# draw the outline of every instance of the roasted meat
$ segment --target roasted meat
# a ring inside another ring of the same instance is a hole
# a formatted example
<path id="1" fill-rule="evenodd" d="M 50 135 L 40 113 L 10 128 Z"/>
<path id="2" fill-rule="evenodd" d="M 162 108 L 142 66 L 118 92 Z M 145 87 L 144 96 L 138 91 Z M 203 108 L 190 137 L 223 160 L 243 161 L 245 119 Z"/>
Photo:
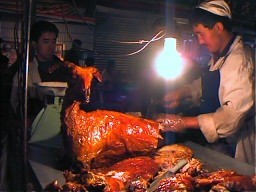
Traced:
<path id="1" fill-rule="evenodd" d="M 188 147 L 184 145 L 180 144 L 172 144 L 163 147 L 158 150 L 154 156 L 155 162 L 158 163 L 163 171 L 169 170 L 171 168 L 176 165 L 177 162 L 182 159 L 185 159 L 189 161 L 193 156 L 193 151 Z"/>
<path id="2" fill-rule="evenodd" d="M 70 71 L 74 77 L 78 77 L 81 78 L 83 83 L 84 89 L 88 89 L 90 88 L 93 77 L 95 77 L 100 81 L 102 81 L 102 77 L 101 77 L 100 73 L 97 68 L 93 67 L 81 67 L 75 64 L 68 61 L 62 61 L 64 62 L 59 62 L 54 64 L 54 65 L 49 68 L 49 73 L 51 73 L 58 69 L 62 66 L 70 70 Z"/>
<path id="3" fill-rule="evenodd" d="M 171 149 L 173 155 L 168 158 L 178 158 L 182 157 L 185 158 L 184 154 L 179 152 L 181 149 L 186 151 L 188 148 L 181 145 L 174 144 L 167 147 L 166 146 L 157 151 L 155 156 L 139 156 L 131 158 L 127 158 L 108 167 L 104 167 L 93 169 L 82 168 L 79 172 L 64 171 L 64 175 L 67 183 L 60 187 L 54 182 L 48 185 L 45 190 L 50 191 L 54 190 L 59 191 L 96 191 L 109 192 L 116 191 L 139 192 L 146 192 L 151 182 L 160 177 L 162 170 L 162 162 L 166 165 L 166 161 L 161 161 L 156 161 L 155 157 L 160 158 L 161 154 L 165 159 L 167 158 L 160 153 L 165 153 L 167 149 Z M 214 192 L 223 191 L 235 191 L 239 192 L 246 191 L 256 191 L 255 180 L 255 176 L 240 175 L 234 171 L 224 170 L 219 170 L 210 172 L 202 166 L 204 165 L 200 160 L 193 158 L 189 159 L 187 164 L 176 173 L 168 177 L 161 180 L 155 192 L 166 191 L 216 191 Z M 177 154 L 174 148 L 171 147 L 176 146 Z M 187 157 L 191 157 L 192 153 Z"/>
<path id="4" fill-rule="evenodd" d="M 133 158 L 129 158 L 117 163 L 112 166 L 101 172 L 102 174 L 107 176 L 108 177 L 117 179 L 123 183 L 126 188 L 119 189 L 114 189 L 112 185 L 108 184 L 107 189 L 106 187 L 105 191 L 120 191 L 129 188 L 134 190 L 137 189 L 142 189 L 146 190 L 148 182 L 156 175 L 159 170 L 159 168 L 158 164 L 156 164 L 152 158 L 145 156 L 141 156 Z"/>
<path id="5" fill-rule="evenodd" d="M 155 192 L 163 191 L 209 191 L 213 192 L 234 191 L 240 192 L 245 191 L 254 191 L 256 190 L 255 186 L 253 182 L 253 176 L 241 175 L 233 171 L 225 170 L 220 170 L 208 173 L 203 173 L 198 176 L 194 177 L 185 173 L 179 173 L 171 176 L 171 177 L 161 180 L 157 189 Z"/>
<path id="6" fill-rule="evenodd" d="M 67 183 L 60 187 L 54 182 L 47 186 L 46 190 L 51 190 L 55 189 L 61 191 L 102 191 L 106 192 L 121 191 L 135 191 L 141 190 L 146 191 L 149 181 L 153 179 L 154 175 L 159 171 L 159 166 L 155 163 L 153 159 L 147 156 L 141 156 L 133 158 L 129 158 L 119 162 L 107 168 L 95 169 L 88 171 L 82 171 L 79 173 L 73 173 L 70 171 L 64 171 L 64 175 Z"/>
<path id="7" fill-rule="evenodd" d="M 65 95 L 65 98 L 63 103 L 62 108 L 65 109 L 76 100 L 81 100 L 81 96 L 84 100 L 85 99 L 86 104 L 90 102 L 90 98 L 91 90 L 90 92 L 91 83 L 94 76 L 98 81 L 102 82 L 102 78 L 100 73 L 97 68 L 93 67 L 81 67 L 75 64 L 68 61 L 61 61 L 54 64 L 54 65 L 49 68 L 48 72 L 51 73 L 58 69 L 63 67 L 68 69 L 74 78 L 68 82 L 69 85 Z M 69 88 L 72 87 L 71 89 Z"/>
<path id="8" fill-rule="evenodd" d="M 205 173 L 195 177 L 195 182 L 196 188 L 201 189 L 209 190 L 212 188 L 216 190 L 217 191 L 216 189 L 221 187 L 221 188 L 225 187 L 227 191 L 255 191 L 256 189 L 253 182 L 253 177 L 245 175 L 241 175 L 235 172 L 236 171 L 222 170 L 218 170 L 220 171 L 216 171 L 209 173 Z"/>
<path id="9" fill-rule="evenodd" d="M 161 192 L 178 191 L 194 191 L 194 181 L 192 177 L 187 175 L 178 175 L 176 176 L 174 175 L 169 178 L 163 179 L 162 179 L 158 187 L 155 191 L 156 192 Z"/>
<path id="10" fill-rule="evenodd" d="M 66 109 L 64 120 L 65 125 L 63 127 L 64 139 L 66 143 L 65 146 L 69 153 L 73 154 L 75 158 L 85 166 L 85 167 L 89 165 L 92 168 L 105 167 L 115 163 L 125 158 L 142 155 L 148 155 L 157 148 L 159 138 L 161 137 L 159 133 L 160 128 L 157 122 L 117 112 L 104 110 L 98 110 L 87 113 L 79 108 L 81 102 L 74 102 L 71 106 Z"/>
<path id="11" fill-rule="evenodd" d="M 175 144 L 163 147 L 156 152 L 160 135 L 160 125 L 154 121 L 140 118 L 118 112 L 103 110 L 98 110 L 90 112 L 86 112 L 80 109 L 80 102 L 75 101 L 72 105 L 66 107 L 62 116 L 62 124 L 63 138 L 67 154 L 71 154 L 82 166 L 76 172 L 68 171 L 64 171 L 64 175 L 67 183 L 60 187 L 55 181 L 46 186 L 45 191 L 101 191 L 105 192 L 120 191 L 147 191 L 150 182 L 157 178 L 158 174 L 171 168 L 181 159 L 187 159 L 188 163 L 174 175 L 161 181 L 156 191 L 256 191 L 256 177 L 252 176 L 240 175 L 233 171 L 222 170 L 209 173 L 203 170 L 203 164 L 198 160 L 193 158 L 193 151 L 189 148 L 183 145 Z M 89 89 L 93 75 L 100 80 L 99 72 L 94 68 L 80 68 L 71 63 L 64 62 L 64 66 L 70 69 L 75 76 L 78 75 L 83 81 L 86 97 L 90 95 Z"/>
<path id="12" fill-rule="evenodd" d="M 201 174 L 202 173 L 206 172 L 207 170 L 204 169 L 203 165 L 204 165 L 199 159 L 193 158 L 190 160 L 189 160 L 187 164 L 182 168 L 178 171 L 180 172 L 187 175 L 193 176 L 193 177 Z"/>

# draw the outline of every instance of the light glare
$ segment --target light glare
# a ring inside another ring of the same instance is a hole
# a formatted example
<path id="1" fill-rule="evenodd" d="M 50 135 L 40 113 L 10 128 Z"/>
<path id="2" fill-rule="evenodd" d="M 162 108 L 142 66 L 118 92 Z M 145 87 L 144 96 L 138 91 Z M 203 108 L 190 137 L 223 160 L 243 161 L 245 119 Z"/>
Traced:
<path id="1" fill-rule="evenodd" d="M 177 52 L 176 47 L 176 39 L 172 38 L 166 38 L 165 40 L 164 49 L 162 53 L 159 56 L 156 61 L 156 70 L 158 73 L 160 75 L 166 79 L 168 80 L 177 78 L 181 73 L 183 69 L 182 60 L 182 59 L 179 53 Z"/>

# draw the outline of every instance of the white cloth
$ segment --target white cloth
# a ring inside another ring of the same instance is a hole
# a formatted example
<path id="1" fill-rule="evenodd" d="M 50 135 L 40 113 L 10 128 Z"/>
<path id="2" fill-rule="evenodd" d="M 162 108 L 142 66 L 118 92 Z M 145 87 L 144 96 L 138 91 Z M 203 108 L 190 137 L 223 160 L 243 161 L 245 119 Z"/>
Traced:
<path id="1" fill-rule="evenodd" d="M 210 71 L 220 70 L 220 79 L 219 96 L 221 107 L 217 109 L 215 113 L 202 114 L 198 116 L 199 125 L 201 130 L 208 142 L 212 143 L 217 141 L 220 138 L 234 138 L 237 144 L 235 157 L 239 160 L 252 164 L 255 164 L 255 120 L 254 103 L 255 99 L 254 84 L 255 81 L 254 76 L 254 71 L 255 59 L 253 49 L 243 43 L 240 36 L 237 36 L 225 57 L 221 57 L 215 64 L 212 57 L 209 63 L 210 67 Z M 201 79 L 197 79 L 190 85 L 188 85 L 191 91 L 193 101 L 197 104 L 202 94 L 201 89 Z M 248 120 L 249 116 L 254 118 Z"/>
<path id="2" fill-rule="evenodd" d="M 37 83 L 41 82 L 40 73 L 39 75 L 38 67 L 38 63 L 35 57 L 29 64 L 28 71 L 28 80 L 27 78 L 28 84 L 28 97 L 31 98 L 38 98 L 42 100 L 43 100 L 43 95 L 37 92 L 36 85 Z M 10 100 L 12 108 L 16 113 L 17 108 L 19 104 L 19 95 L 23 93 L 19 93 L 20 90 L 19 87 L 18 72 L 17 72 L 14 77 L 13 82 L 11 96 Z"/>
<path id="3" fill-rule="evenodd" d="M 228 17 L 230 20 L 232 16 L 230 8 L 228 4 L 223 0 L 207 0 L 203 2 L 196 7 L 207 11 L 212 13 L 216 15 L 227 17 Z"/>

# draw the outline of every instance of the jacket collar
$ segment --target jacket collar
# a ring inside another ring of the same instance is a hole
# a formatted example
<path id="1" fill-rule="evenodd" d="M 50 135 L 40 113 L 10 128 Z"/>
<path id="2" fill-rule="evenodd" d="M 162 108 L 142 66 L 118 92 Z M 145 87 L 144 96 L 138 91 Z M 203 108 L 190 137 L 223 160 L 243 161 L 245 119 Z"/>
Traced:
<path id="1" fill-rule="evenodd" d="M 230 48 L 234 42 L 237 36 L 237 35 L 235 32 L 233 36 L 223 51 L 219 54 L 215 54 L 214 56 L 215 60 L 218 60 L 218 58 L 223 57 L 227 54 L 230 49 Z"/>

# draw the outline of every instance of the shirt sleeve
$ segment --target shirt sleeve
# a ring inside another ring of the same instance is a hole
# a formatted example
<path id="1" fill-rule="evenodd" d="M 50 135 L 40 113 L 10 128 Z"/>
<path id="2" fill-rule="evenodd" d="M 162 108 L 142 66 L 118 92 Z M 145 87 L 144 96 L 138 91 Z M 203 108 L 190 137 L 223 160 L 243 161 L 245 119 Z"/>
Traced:
<path id="1" fill-rule="evenodd" d="M 201 130 L 208 142 L 214 142 L 220 138 L 228 137 L 238 132 L 243 124 L 246 117 L 253 108 L 254 102 L 254 84 L 253 65 L 254 61 L 252 61 L 251 56 L 247 59 L 240 53 L 229 55 L 220 71 L 221 76 L 219 92 L 219 96 L 221 107 L 217 109 L 217 111 L 213 113 L 199 115 L 198 119 Z"/>

